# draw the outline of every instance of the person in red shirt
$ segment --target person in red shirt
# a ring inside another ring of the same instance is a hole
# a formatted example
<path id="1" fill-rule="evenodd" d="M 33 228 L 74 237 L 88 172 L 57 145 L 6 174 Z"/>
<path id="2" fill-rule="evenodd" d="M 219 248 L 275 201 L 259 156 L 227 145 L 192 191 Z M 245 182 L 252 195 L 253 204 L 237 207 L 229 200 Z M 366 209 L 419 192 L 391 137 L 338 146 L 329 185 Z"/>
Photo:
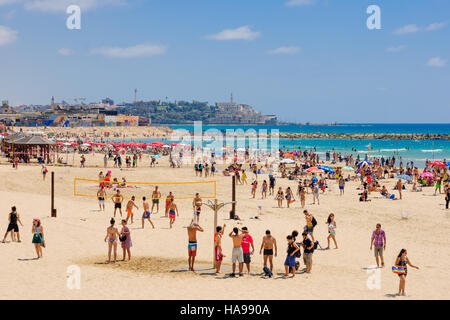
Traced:
<path id="1" fill-rule="evenodd" d="M 241 246 L 243 250 L 244 262 L 247 268 L 248 272 L 248 274 L 250 274 L 250 270 L 251 256 L 254 252 L 254 248 L 253 239 L 251 235 L 249 234 L 248 229 L 247 227 L 243 227 L 242 230 L 244 237 L 242 238 L 242 242 Z M 250 251 L 250 245 L 252 249 L 251 253 Z"/>

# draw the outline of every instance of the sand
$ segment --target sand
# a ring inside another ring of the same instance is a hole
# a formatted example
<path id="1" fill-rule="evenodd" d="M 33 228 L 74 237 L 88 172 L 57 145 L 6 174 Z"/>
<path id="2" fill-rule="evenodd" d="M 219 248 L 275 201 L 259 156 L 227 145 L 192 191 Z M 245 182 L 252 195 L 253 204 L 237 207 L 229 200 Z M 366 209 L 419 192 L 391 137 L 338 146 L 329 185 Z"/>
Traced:
<path id="1" fill-rule="evenodd" d="M 22 243 L 11 243 L 9 236 L 6 244 L 0 244 L 0 299 L 329 299 L 449 299 L 448 286 L 450 282 L 448 239 L 450 211 L 445 209 L 443 195 L 433 196 L 434 190 L 425 187 L 423 192 L 412 193 L 409 186 L 402 201 L 386 200 L 375 194 L 370 195 L 371 202 L 362 203 L 358 201 L 356 182 L 346 184 L 346 194 L 341 197 L 335 181 L 328 182 L 332 190 L 320 196 L 320 205 L 312 205 L 311 193 L 307 195 L 307 209 L 316 217 L 318 224 L 315 230 L 315 238 L 326 247 L 327 228 L 325 221 L 330 212 L 336 214 L 338 249 L 316 250 L 313 256 L 312 274 L 299 274 L 293 279 L 283 279 L 286 237 L 294 229 L 301 231 L 306 223 L 298 200 L 291 208 L 278 209 L 272 195 L 262 201 L 258 187 L 257 199 L 250 199 L 250 185 L 237 186 L 237 213 L 242 220 L 238 222 L 228 219 L 230 207 L 225 207 L 219 214 L 219 224 L 227 223 L 226 234 L 223 239 L 224 260 L 223 271 L 228 273 L 230 269 L 232 243 L 228 234 L 234 226 L 247 226 L 254 239 L 256 252 L 252 257 L 252 275 L 234 279 L 214 275 L 211 271 L 213 246 L 213 212 L 204 206 L 200 220 L 205 232 L 198 234 L 198 273 L 187 272 L 187 227 L 192 217 L 191 200 L 177 200 L 180 213 L 172 230 L 161 209 L 159 214 L 153 216 L 154 229 L 147 223 L 142 231 L 140 221 L 141 209 L 135 211 L 136 221 L 130 226 L 132 241 L 132 261 L 106 265 L 107 244 L 103 241 L 113 209 L 110 200 L 106 205 L 106 212 L 99 212 L 96 198 L 73 197 L 73 181 L 75 177 L 96 179 L 101 168 L 49 167 L 49 171 L 55 171 L 57 218 L 50 218 L 50 173 L 44 182 L 39 167 L 21 165 L 17 171 L 10 166 L 1 165 L 0 173 L 3 182 L 0 186 L 0 233 L 4 235 L 7 225 L 7 217 L 11 206 L 16 205 L 24 225 L 21 229 Z M 125 170 L 111 169 L 114 177 L 126 176 L 128 181 L 155 181 L 164 182 L 212 180 L 208 178 L 196 177 L 192 168 L 148 168 L 148 159 L 144 156 L 146 167 Z M 369 269 L 376 263 L 373 254 L 369 249 L 371 233 L 379 222 L 387 234 L 386 267 L 380 270 L 380 289 L 368 289 Z M 261 279 L 262 257 L 258 252 L 265 229 L 270 229 L 278 242 L 279 251 L 275 261 L 275 278 Z M 407 297 L 396 297 L 399 279 L 390 270 L 401 248 L 406 248 L 410 259 L 420 270 L 409 268 L 406 286 Z M 31 240 L 31 224 L 34 217 L 41 217 L 46 235 L 46 246 L 43 259 L 34 260 L 35 252 Z M 218 200 L 231 201 L 231 177 L 216 175 Z M 68 267 L 77 265 L 81 272 L 80 289 L 68 289 Z M 296 188 L 296 182 L 278 178 L 277 186 Z M 88 164 L 103 164 L 102 155 L 89 156 Z M 249 219 L 257 214 L 259 205 L 263 207 L 264 215 L 258 220 Z M 185 193 L 195 193 L 195 185 L 186 185 Z M 402 211 L 408 211 L 408 220 L 401 219 Z M 391 191 L 394 181 L 388 180 L 387 187 Z M 258 180 L 267 179 L 267 175 L 261 175 Z M 164 165 L 166 160 L 162 158 L 159 165 Z M 136 205 L 143 207 L 139 198 Z M 119 259 L 123 254 L 119 248 Z"/>

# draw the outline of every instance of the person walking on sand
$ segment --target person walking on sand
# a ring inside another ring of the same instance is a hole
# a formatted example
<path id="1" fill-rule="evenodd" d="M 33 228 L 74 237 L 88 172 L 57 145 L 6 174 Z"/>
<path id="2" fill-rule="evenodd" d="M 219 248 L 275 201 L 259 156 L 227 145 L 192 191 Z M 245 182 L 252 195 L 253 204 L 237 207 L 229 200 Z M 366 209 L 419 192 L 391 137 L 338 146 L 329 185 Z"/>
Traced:
<path id="1" fill-rule="evenodd" d="M 305 232 L 302 233 L 303 238 L 302 245 L 304 250 L 303 255 L 303 261 L 305 265 L 305 271 L 306 273 L 310 273 L 312 268 L 312 256 L 314 249 L 314 240 L 312 240 L 308 238 L 308 234 Z"/>
<path id="2" fill-rule="evenodd" d="M 267 267 L 267 261 L 269 261 L 270 267 L 270 271 L 273 271 L 273 257 L 274 253 L 273 249 L 275 249 L 275 258 L 277 255 L 277 247 L 276 240 L 271 234 L 270 230 L 266 230 L 265 235 L 262 240 L 260 251 L 260 255 L 263 251 L 264 267 Z"/>
<path id="3" fill-rule="evenodd" d="M 14 205 L 11 209 L 11 211 L 8 216 L 8 220 L 9 222 L 7 230 L 5 234 L 2 242 L 5 243 L 8 233 L 11 232 L 11 237 L 12 241 L 15 241 L 17 234 L 17 242 L 21 242 L 20 237 L 19 228 L 17 223 L 18 221 L 22 227 L 23 225 L 20 219 L 20 215 L 17 213 L 16 208 Z"/>
<path id="4" fill-rule="evenodd" d="M 401 179 L 398 179 L 396 186 L 397 189 L 399 193 L 399 198 L 401 201 L 402 197 L 402 189 L 403 185 L 401 181 Z"/>
<path id="5" fill-rule="evenodd" d="M 242 247 L 243 253 L 244 262 L 247 268 L 248 273 L 250 276 L 250 270 L 251 256 L 254 252 L 254 248 L 253 239 L 249 233 L 247 227 L 243 227 L 242 230 L 243 235 L 241 247 Z M 252 251 L 250 251 L 250 250 L 250 245 L 252 249 Z"/>
<path id="6" fill-rule="evenodd" d="M 302 187 L 301 192 L 300 190 L 300 195 L 301 207 L 303 208 L 305 207 L 306 197 L 306 187 Z"/>
<path id="7" fill-rule="evenodd" d="M 198 225 L 199 223 L 199 218 L 201 211 L 202 204 L 202 200 L 199 194 L 200 193 L 196 193 L 192 203 L 194 211 L 194 220 Z"/>
<path id="8" fill-rule="evenodd" d="M 378 268 L 379 266 L 379 256 L 381 260 L 381 266 L 384 267 L 383 251 L 386 249 L 386 236 L 385 232 L 381 228 L 381 224 L 378 223 L 375 230 L 374 230 L 372 234 L 371 241 L 370 250 L 372 250 L 373 246 L 375 247 L 374 251 L 377 265 Z"/>
<path id="9" fill-rule="evenodd" d="M 326 222 L 326 223 L 328 226 L 328 232 L 329 234 L 327 238 L 328 245 L 326 249 L 330 249 L 330 239 L 332 239 L 335 245 L 335 249 L 339 249 L 338 248 L 337 242 L 335 237 L 336 235 L 336 227 L 337 227 L 334 214 L 332 213 L 330 213 L 330 214 Z"/>
<path id="10" fill-rule="evenodd" d="M 156 204 L 156 213 L 160 212 L 159 211 L 159 199 L 161 198 L 161 194 L 158 189 L 158 186 L 155 186 L 155 188 L 153 192 L 152 193 L 152 204 L 151 213 L 153 213 L 153 209 L 155 206 Z"/>
<path id="11" fill-rule="evenodd" d="M 118 229 L 114 226 L 115 224 L 115 219 L 111 218 L 110 222 L 110 226 L 107 228 L 107 232 L 104 241 L 106 242 L 108 239 L 108 263 L 112 262 L 111 261 L 111 253 L 113 249 L 114 251 L 114 262 L 117 262 L 117 240 L 120 236 Z"/>
<path id="12" fill-rule="evenodd" d="M 133 224 L 133 207 L 136 207 L 134 208 L 139 209 L 135 203 L 135 196 L 131 196 L 133 197 L 127 202 L 126 212 L 127 210 L 127 216 L 126 221 L 128 224 L 128 220 L 131 216 L 131 224 Z"/>
<path id="13" fill-rule="evenodd" d="M 174 202 L 174 200 L 171 200 L 171 203 L 169 205 L 169 218 L 170 228 L 172 228 L 172 226 L 175 221 L 176 216 L 178 216 L 179 215 L 177 206 Z"/>
<path id="14" fill-rule="evenodd" d="M 122 216 L 122 212 L 121 207 L 122 209 L 122 203 L 124 199 L 122 195 L 120 194 L 120 190 L 118 189 L 117 188 L 116 193 L 112 198 L 112 202 L 114 203 L 114 217 L 116 216 L 116 212 L 118 208 L 121 218 Z"/>
<path id="15" fill-rule="evenodd" d="M 143 202 L 143 208 L 144 212 L 142 218 L 142 229 L 144 229 L 144 224 L 146 218 L 152 226 L 154 230 L 154 228 L 155 228 L 153 223 L 152 222 L 150 217 L 151 215 L 150 211 L 149 204 L 146 200 L 146 197 L 144 197 L 142 198 Z"/>
<path id="16" fill-rule="evenodd" d="M 40 219 L 35 218 L 34 220 L 33 218 L 32 233 L 33 235 L 32 242 L 34 245 L 37 255 L 37 259 L 41 258 L 43 256 L 42 251 L 42 247 L 46 248 L 45 247 L 44 230 L 44 229 L 41 223 Z"/>
<path id="17" fill-rule="evenodd" d="M 407 271 L 407 267 L 408 265 L 412 267 L 412 268 L 419 269 L 419 267 L 413 265 L 410 261 L 407 256 L 407 250 L 405 249 L 401 249 L 401 250 L 395 261 L 395 265 L 397 268 L 404 269 L 405 273 L 401 274 L 398 274 L 398 275 L 400 279 L 399 287 L 399 291 L 398 295 L 406 296 L 405 290 Z"/>
<path id="18" fill-rule="evenodd" d="M 244 234 L 244 233 L 239 234 L 240 230 L 236 227 L 235 226 L 231 232 L 230 231 L 229 237 L 232 238 L 233 242 L 232 259 L 232 272 L 230 275 L 231 277 L 235 277 L 236 263 L 237 261 L 239 264 L 239 277 L 243 276 L 243 268 L 244 260 L 242 246 L 242 241 Z"/>
<path id="19" fill-rule="evenodd" d="M 316 226 L 317 222 L 313 216 L 307 211 L 309 210 L 304 210 L 303 212 L 305 216 L 306 224 L 306 225 L 304 228 L 304 232 L 310 235 L 311 235 L 312 240 L 313 242 L 315 241 L 313 233 L 314 231 L 314 227 Z"/>
<path id="20" fill-rule="evenodd" d="M 122 226 L 119 239 L 121 243 L 121 246 L 123 250 L 123 257 L 122 261 L 125 261 L 126 255 L 127 253 L 128 255 L 128 261 L 132 260 L 131 259 L 131 253 L 130 248 L 132 247 L 131 234 L 130 230 L 127 226 L 127 220 L 123 219 L 121 222 Z"/>
<path id="21" fill-rule="evenodd" d="M 450 199 L 450 184 L 447 184 L 444 190 L 445 196 L 446 206 L 445 204 L 446 209 L 449 209 Z"/>
<path id="22" fill-rule="evenodd" d="M 340 196 L 344 195 L 345 180 L 344 179 L 342 175 L 341 175 L 339 179 L 339 184 Z"/>
<path id="23" fill-rule="evenodd" d="M 223 227 L 219 226 L 216 227 L 216 232 L 214 235 L 214 244 L 215 258 L 216 274 L 221 274 L 220 269 L 222 261 L 225 256 L 222 252 L 222 248 L 221 243 L 223 235 L 225 230 L 226 224 L 224 224 Z"/>
<path id="24" fill-rule="evenodd" d="M 107 196 L 103 186 L 101 186 L 98 191 L 97 194 L 98 202 L 100 211 L 105 211 L 105 200 L 106 196 Z"/>
<path id="25" fill-rule="evenodd" d="M 169 193 L 165 200 L 165 217 L 168 217 L 168 210 L 171 200 L 175 199 L 174 198 L 173 194 L 171 193 L 173 192 L 169 192 Z"/>
<path id="26" fill-rule="evenodd" d="M 48 170 L 45 165 L 42 165 L 42 169 L 41 170 L 43 178 L 43 181 L 45 181 L 46 175 L 48 171 Z"/>
<path id="27" fill-rule="evenodd" d="M 293 239 L 292 235 L 288 235 L 287 238 L 288 246 L 287 251 L 287 255 L 284 263 L 285 269 L 285 277 L 289 277 L 289 268 L 291 269 L 292 277 L 295 277 L 296 270 L 295 265 L 296 252 L 300 250 L 300 249 Z"/>
<path id="28" fill-rule="evenodd" d="M 196 235 L 197 231 L 203 232 L 204 231 L 198 224 L 194 223 L 194 220 L 191 220 L 191 224 L 187 227 L 188 237 L 188 257 L 189 271 L 193 271 L 194 273 L 194 266 L 197 249 L 197 240 Z"/>
<path id="29" fill-rule="evenodd" d="M 284 197 L 284 193 L 281 187 L 279 187 L 279 189 L 277 193 L 276 198 L 278 206 L 278 208 L 282 208 L 282 205 Z"/>

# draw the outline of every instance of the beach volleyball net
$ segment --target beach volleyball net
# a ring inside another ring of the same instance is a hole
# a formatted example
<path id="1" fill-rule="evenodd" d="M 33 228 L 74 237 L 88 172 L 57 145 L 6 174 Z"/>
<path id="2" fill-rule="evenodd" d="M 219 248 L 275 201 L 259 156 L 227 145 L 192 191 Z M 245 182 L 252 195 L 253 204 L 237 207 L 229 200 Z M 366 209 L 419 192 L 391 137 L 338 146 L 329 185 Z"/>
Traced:
<path id="1" fill-rule="evenodd" d="M 111 198 L 116 192 L 116 190 L 120 190 L 121 195 L 126 199 L 130 199 L 133 195 L 138 200 L 145 196 L 148 199 L 152 199 L 152 194 L 156 186 L 161 194 L 160 199 L 165 199 L 171 191 L 174 199 L 193 199 L 198 192 L 201 198 L 216 198 L 216 181 L 204 181 L 168 182 L 144 182 L 128 181 L 124 182 L 120 181 L 116 182 L 110 181 L 103 181 L 90 179 L 74 178 L 74 196 L 79 197 L 97 197 L 97 193 L 102 185 L 104 188 L 107 198 Z"/>

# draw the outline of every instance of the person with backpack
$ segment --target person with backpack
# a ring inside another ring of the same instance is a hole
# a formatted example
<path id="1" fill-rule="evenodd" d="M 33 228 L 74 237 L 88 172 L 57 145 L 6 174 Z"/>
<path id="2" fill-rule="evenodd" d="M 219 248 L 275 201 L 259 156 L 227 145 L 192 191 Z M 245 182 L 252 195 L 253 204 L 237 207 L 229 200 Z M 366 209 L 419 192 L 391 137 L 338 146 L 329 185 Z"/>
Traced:
<path id="1" fill-rule="evenodd" d="M 317 222 L 315 218 L 307 211 L 309 210 L 304 210 L 303 212 L 305 216 L 306 221 L 306 225 L 304 228 L 304 232 L 310 235 L 311 235 L 312 240 L 313 242 L 315 241 L 313 233 L 314 229 L 314 228 L 317 224 Z"/>
<path id="2" fill-rule="evenodd" d="M 295 264 L 296 252 L 300 250 L 299 246 L 296 244 L 292 235 L 288 235 L 287 238 L 288 245 L 287 252 L 287 256 L 284 264 L 285 268 L 285 276 L 288 277 L 289 273 L 289 269 L 291 269 L 292 277 L 295 277 L 296 270 L 295 268 Z"/>
<path id="3" fill-rule="evenodd" d="M 302 233 L 303 239 L 302 243 L 303 249 L 303 261 L 305 265 L 305 269 L 306 273 L 310 273 L 312 268 L 312 255 L 314 251 L 314 242 L 310 239 L 308 237 L 308 233 L 304 232 Z"/>

